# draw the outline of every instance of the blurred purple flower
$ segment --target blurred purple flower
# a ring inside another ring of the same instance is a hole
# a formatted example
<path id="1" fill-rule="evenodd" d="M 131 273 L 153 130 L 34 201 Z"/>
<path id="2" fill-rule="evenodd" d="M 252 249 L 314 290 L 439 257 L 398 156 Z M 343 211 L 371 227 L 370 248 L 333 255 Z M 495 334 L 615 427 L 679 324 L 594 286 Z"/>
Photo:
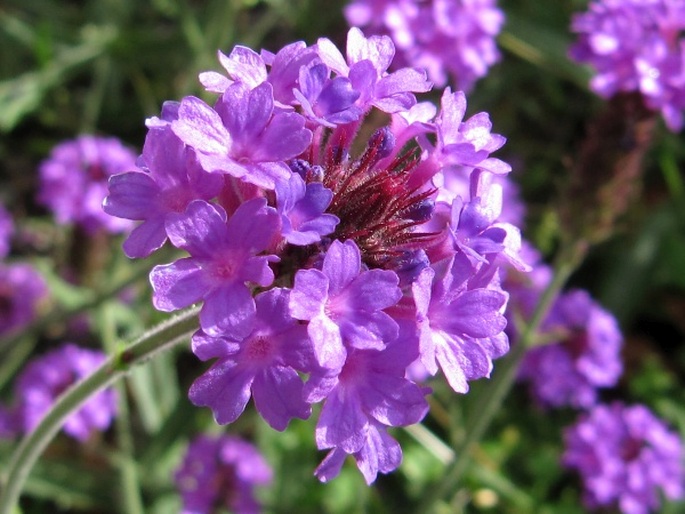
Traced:
<path id="1" fill-rule="evenodd" d="M 34 429 L 62 393 L 72 385 L 89 375 L 105 361 L 106 357 L 102 352 L 79 347 L 69 342 L 58 348 L 36 358 L 29 363 L 17 378 L 14 386 L 15 398 L 15 405 L 11 410 L 14 421 L 14 427 L 18 432 L 27 433 Z M 111 389 L 106 389 L 89 397 L 82 407 L 68 417 L 63 428 L 67 434 L 83 442 L 95 431 L 104 431 L 109 427 L 117 411 L 115 391 Z"/>
<path id="2" fill-rule="evenodd" d="M 31 265 L 22 263 L 8 264 L 0 263 L 0 337 L 24 327 L 33 321 L 36 316 L 39 302 L 48 295 L 47 286 L 43 278 Z"/>
<path id="3" fill-rule="evenodd" d="M 640 91 L 650 109 L 660 110 L 669 128 L 673 131 L 681 130 L 684 122 L 683 113 L 685 106 L 685 39 L 682 35 L 685 28 L 685 5 L 679 0 L 593 0 L 589 5 L 587 12 L 576 14 L 572 22 L 572 29 L 580 36 L 569 52 L 571 57 L 582 63 L 586 63 L 594 67 L 597 73 L 590 82 L 591 89 L 604 98 L 608 98 L 619 92 Z"/>
<path id="4" fill-rule="evenodd" d="M 256 514 L 262 511 L 254 495 L 254 486 L 271 483 L 272 472 L 267 462 L 253 445 L 236 437 L 227 435 L 212 437 L 203 435 L 196 438 L 189 444 L 183 461 L 174 474 L 174 480 L 182 498 L 183 503 L 182 514 L 212 514 L 218 509 L 226 508 L 237 514 Z"/>
<path id="5" fill-rule="evenodd" d="M 584 489 L 584 503 L 589 508 L 618 507 L 623 514 L 647 514 L 660 508 L 659 489 L 671 500 L 680 499 L 684 497 L 685 472 L 683 465 L 683 448 L 678 433 L 669 431 L 666 424 L 642 405 L 626 406 L 617 402 L 610 405 L 597 405 L 589 413 L 583 414 L 576 424 L 566 429 L 565 436 L 566 449 L 563 458 L 564 465 L 577 471 L 581 477 Z"/>
<path id="6" fill-rule="evenodd" d="M 132 222 L 104 213 L 102 203 L 107 194 L 107 180 L 113 175 L 136 168 L 136 155 L 116 138 L 107 138 L 89 135 L 82 135 L 75 139 L 63 142 L 53 148 L 48 158 L 39 165 L 40 183 L 38 195 L 38 202 L 47 207 L 54 215 L 59 224 L 73 223 L 81 227 L 88 233 L 93 233 L 100 229 L 113 233 L 128 231 L 132 226 Z"/>
<path id="7" fill-rule="evenodd" d="M 504 15 L 493 0 L 352 0 L 345 10 L 345 15 L 350 25 L 361 27 L 369 34 L 385 34 L 390 35 L 398 51 L 397 65 L 414 67 L 426 69 L 431 80 L 438 86 L 446 85 L 449 78 L 453 79 L 458 89 L 467 91 L 472 88 L 476 80 L 486 75 L 488 68 L 500 59 L 495 40 L 504 22 Z"/>
<path id="8" fill-rule="evenodd" d="M 558 407 L 565 405 L 587 409 L 597 402 L 597 388 L 615 386 L 622 372 L 621 351 L 623 339 L 615 318 L 595 303 L 587 292 L 575 289 L 560 296 L 555 303 L 542 328 L 544 334 L 558 342 L 534 348 L 526 354 L 520 370 L 520 378 L 529 382 L 535 397 L 542 405 Z"/>

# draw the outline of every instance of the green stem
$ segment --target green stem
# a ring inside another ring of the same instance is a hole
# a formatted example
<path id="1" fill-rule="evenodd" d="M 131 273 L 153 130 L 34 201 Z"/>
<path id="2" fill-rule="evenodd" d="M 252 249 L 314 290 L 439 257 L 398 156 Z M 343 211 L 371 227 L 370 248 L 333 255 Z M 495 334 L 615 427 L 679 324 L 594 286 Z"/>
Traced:
<path id="1" fill-rule="evenodd" d="M 16 449 L 4 473 L 6 477 L 0 495 L 0 514 L 10 514 L 17 502 L 24 483 L 37 459 L 62 426 L 67 417 L 79 408 L 90 397 L 103 389 L 130 371 L 132 367 L 150 358 L 153 354 L 185 341 L 197 328 L 197 314 L 200 309 L 196 307 L 188 310 L 158 325 L 137 339 L 130 345 L 117 351 L 102 365 L 90 375 L 70 388 L 61 396 L 34 430 L 24 438 Z"/>
<path id="2" fill-rule="evenodd" d="M 469 463 L 471 450 L 482 438 L 494 417 L 500 409 L 505 398 L 514 384 L 520 364 L 526 352 L 534 343 L 537 332 L 559 292 L 561 291 L 570 276 L 582 260 L 586 248 L 581 245 L 571 246 L 568 252 L 561 252 L 555 266 L 553 278 L 541 295 L 534 312 L 506 359 L 501 362 L 479 401 L 480 408 L 471 416 L 465 431 L 466 435 L 455 450 L 456 457 L 445 470 L 443 477 L 431 494 L 426 494 L 418 512 L 433 512 L 437 503 L 456 487 Z"/>

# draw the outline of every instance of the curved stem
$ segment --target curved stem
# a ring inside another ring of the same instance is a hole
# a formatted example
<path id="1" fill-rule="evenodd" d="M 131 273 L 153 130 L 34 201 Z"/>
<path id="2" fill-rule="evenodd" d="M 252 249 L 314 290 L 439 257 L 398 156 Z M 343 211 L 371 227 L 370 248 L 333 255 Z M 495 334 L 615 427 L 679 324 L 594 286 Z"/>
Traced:
<path id="1" fill-rule="evenodd" d="M 537 332 L 559 292 L 561 291 L 571 274 L 582 260 L 586 248 L 582 245 L 575 245 L 567 252 L 562 252 L 555 266 L 553 278 L 541 295 L 534 312 L 518 340 L 507 357 L 497 369 L 479 401 L 482 407 L 473 414 L 466 428 L 465 436 L 455 451 L 456 457 L 446 469 L 441 480 L 430 494 L 425 495 L 418 512 L 432 512 L 437 502 L 445 497 L 459 482 L 470 461 L 470 454 L 476 443 L 480 441 L 513 385 L 516 378 L 519 366 L 526 352 L 534 343 Z"/>
<path id="2" fill-rule="evenodd" d="M 6 475 L 0 497 L 0 514 L 8 514 L 12 512 L 31 469 L 45 448 L 59 430 L 67 417 L 75 411 L 91 396 L 106 387 L 129 371 L 134 365 L 139 364 L 150 358 L 155 353 L 169 348 L 186 340 L 197 328 L 197 315 L 199 308 L 195 307 L 161 323 L 137 339 L 130 345 L 121 349 L 109 358 L 94 372 L 83 380 L 75 384 L 62 395 L 32 432 L 26 436 L 15 450 L 5 471 Z"/>

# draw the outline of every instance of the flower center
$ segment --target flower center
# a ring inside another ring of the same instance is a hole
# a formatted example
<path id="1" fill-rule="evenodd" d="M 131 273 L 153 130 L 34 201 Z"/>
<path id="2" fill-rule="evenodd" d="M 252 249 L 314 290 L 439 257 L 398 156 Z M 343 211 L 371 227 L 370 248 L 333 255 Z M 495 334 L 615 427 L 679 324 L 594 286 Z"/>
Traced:
<path id="1" fill-rule="evenodd" d="M 247 342 L 245 351 L 250 360 L 262 361 L 270 357 L 273 350 L 273 346 L 269 337 L 265 335 L 258 335 L 253 337 Z"/>
<path id="2" fill-rule="evenodd" d="M 327 211 L 341 219 L 332 237 L 342 240 L 353 239 L 362 253 L 362 260 L 372 268 L 396 269 L 399 260 L 407 260 L 407 254 L 418 251 L 435 238 L 436 234 L 416 232 L 414 228 L 432 217 L 433 205 L 431 198 L 436 190 L 432 188 L 424 190 L 409 185 L 408 180 L 418 161 L 413 152 L 405 152 L 397 156 L 387 166 L 377 167 L 378 163 L 390 154 L 394 146 L 394 137 L 388 128 L 381 128 L 371 137 L 368 147 L 358 160 L 349 162 L 343 151 L 331 151 L 324 167 L 323 184 L 335 193 Z"/>

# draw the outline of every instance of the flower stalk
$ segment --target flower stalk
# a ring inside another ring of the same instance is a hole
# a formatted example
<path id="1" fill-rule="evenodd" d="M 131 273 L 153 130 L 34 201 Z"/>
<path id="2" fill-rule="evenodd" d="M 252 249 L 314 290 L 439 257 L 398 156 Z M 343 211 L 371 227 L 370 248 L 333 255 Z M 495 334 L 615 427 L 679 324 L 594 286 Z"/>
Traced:
<path id="1" fill-rule="evenodd" d="M 3 476 L 3 486 L 0 492 L 0 514 L 11 514 L 17 502 L 24 484 L 35 462 L 59 430 L 67 417 L 78 409 L 89 397 L 105 388 L 126 374 L 136 365 L 143 363 L 156 353 L 188 340 L 190 336 L 197 328 L 197 318 L 198 308 L 192 308 L 161 323 L 137 339 L 129 346 L 119 349 L 92 374 L 82 381 L 77 383 L 63 394 L 32 432 L 18 445 Z"/>

